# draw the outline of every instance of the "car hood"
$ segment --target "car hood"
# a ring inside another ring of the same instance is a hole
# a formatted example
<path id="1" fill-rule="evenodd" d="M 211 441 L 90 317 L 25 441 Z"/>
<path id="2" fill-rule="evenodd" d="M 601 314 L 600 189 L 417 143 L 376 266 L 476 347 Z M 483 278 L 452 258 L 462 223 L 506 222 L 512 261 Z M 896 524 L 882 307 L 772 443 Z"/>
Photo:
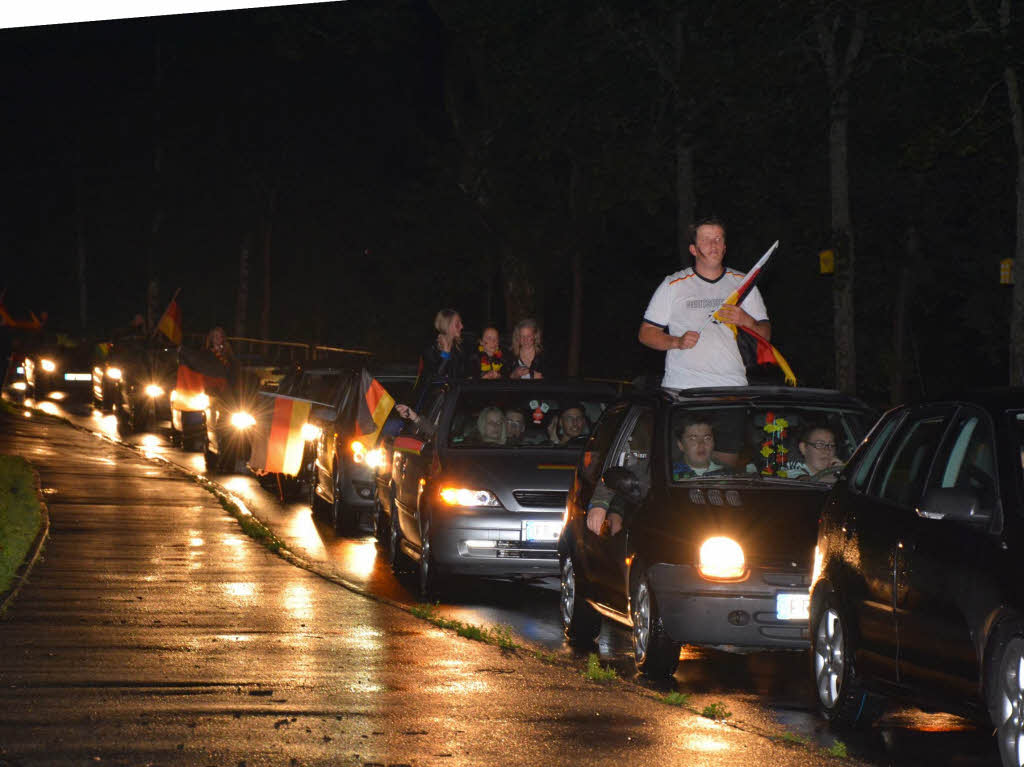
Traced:
<path id="1" fill-rule="evenodd" d="M 662 535 L 681 551 L 695 557 L 702 542 L 712 536 L 727 536 L 741 544 L 748 561 L 769 564 L 810 566 L 817 535 L 818 517 L 829 486 L 816 484 L 751 482 L 695 485 L 669 488 L 666 504 L 658 504 L 652 520 L 655 535 Z"/>
<path id="2" fill-rule="evenodd" d="M 441 482 L 474 489 L 485 489 L 494 493 L 505 508 L 512 511 L 564 511 L 566 499 L 580 451 L 563 449 L 551 450 L 524 449 L 512 450 L 451 450 L 441 457 L 442 471 Z"/>

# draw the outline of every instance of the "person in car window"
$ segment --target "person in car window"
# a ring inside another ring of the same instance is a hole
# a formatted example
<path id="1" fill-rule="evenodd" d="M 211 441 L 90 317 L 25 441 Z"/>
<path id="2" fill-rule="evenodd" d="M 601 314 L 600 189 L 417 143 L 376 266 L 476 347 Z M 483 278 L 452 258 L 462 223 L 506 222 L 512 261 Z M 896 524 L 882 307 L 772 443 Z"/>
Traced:
<path id="1" fill-rule="evenodd" d="M 502 376 L 503 362 L 503 355 L 500 345 L 500 338 L 497 328 L 488 325 L 484 330 L 477 348 L 478 365 L 470 372 L 472 377 L 488 380 L 498 379 Z"/>
<path id="2" fill-rule="evenodd" d="M 422 418 L 414 409 L 407 405 L 402 403 L 396 403 L 395 409 L 403 419 L 413 422 L 421 431 L 426 436 L 433 436 L 436 432 L 436 425 L 426 418 Z"/>
<path id="3" fill-rule="evenodd" d="M 553 444 L 565 444 L 576 438 L 585 436 L 589 434 L 589 426 L 583 406 L 578 403 L 572 403 L 562 410 L 560 414 L 549 425 L 549 435 Z"/>
<path id="4" fill-rule="evenodd" d="M 682 425 L 676 436 L 676 445 L 681 454 L 681 459 L 673 464 L 673 480 L 676 481 L 698 477 L 710 472 L 724 470 L 724 466 L 715 462 L 711 457 L 715 447 L 713 427 L 709 420 L 696 414 L 684 418 Z"/>
<path id="5" fill-rule="evenodd" d="M 830 427 L 812 424 L 804 428 L 798 443 L 798 448 L 803 460 L 787 462 L 784 467 L 786 477 L 803 479 L 816 478 L 829 482 L 835 482 L 838 471 L 828 472 L 827 469 L 837 469 L 845 465 L 836 455 L 837 445 L 835 434 Z"/>
<path id="6" fill-rule="evenodd" d="M 513 331 L 511 346 L 511 362 L 508 368 L 508 374 L 511 379 L 543 379 L 543 369 L 541 331 L 535 320 L 528 318 L 517 323 Z"/>
<path id="7" fill-rule="evenodd" d="M 462 344 L 463 323 L 460 314 L 455 309 L 441 309 L 434 318 L 434 325 L 437 335 L 433 343 L 425 349 L 421 356 L 420 365 L 420 378 L 427 381 L 437 377 L 464 378 L 465 366 Z"/>
<path id="8" fill-rule="evenodd" d="M 525 417 L 521 411 L 510 409 L 505 412 L 505 420 L 506 440 L 509 445 L 516 445 L 520 443 L 525 432 Z"/>
<path id="9" fill-rule="evenodd" d="M 505 414 L 499 407 L 491 406 L 483 409 L 477 417 L 477 428 L 480 440 L 486 444 L 492 444 L 505 445 Z"/>

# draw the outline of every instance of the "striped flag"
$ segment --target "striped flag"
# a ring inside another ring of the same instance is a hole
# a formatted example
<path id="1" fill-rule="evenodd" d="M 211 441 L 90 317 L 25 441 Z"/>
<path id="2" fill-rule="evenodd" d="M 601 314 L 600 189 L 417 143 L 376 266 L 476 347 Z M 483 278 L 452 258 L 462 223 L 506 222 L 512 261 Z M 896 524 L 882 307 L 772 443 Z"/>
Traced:
<path id="1" fill-rule="evenodd" d="M 373 436 L 367 441 L 372 444 L 395 404 L 394 400 L 381 383 L 371 376 L 369 372 L 364 368 L 361 373 L 360 386 L 360 398 L 358 404 L 357 425 L 361 434 Z"/>
<path id="2" fill-rule="evenodd" d="M 302 400 L 280 395 L 272 395 L 274 402 L 273 410 L 269 424 L 265 424 L 253 435 L 252 450 L 249 462 L 250 467 L 258 473 L 281 473 L 294 476 L 298 474 L 301 468 L 305 442 L 301 431 L 310 414 L 312 403 L 308 400 Z"/>
<path id="3" fill-rule="evenodd" d="M 157 330 L 164 334 L 171 343 L 176 346 L 180 346 L 182 342 L 182 319 L 180 307 L 178 305 L 176 299 L 172 299 L 157 325 Z"/>

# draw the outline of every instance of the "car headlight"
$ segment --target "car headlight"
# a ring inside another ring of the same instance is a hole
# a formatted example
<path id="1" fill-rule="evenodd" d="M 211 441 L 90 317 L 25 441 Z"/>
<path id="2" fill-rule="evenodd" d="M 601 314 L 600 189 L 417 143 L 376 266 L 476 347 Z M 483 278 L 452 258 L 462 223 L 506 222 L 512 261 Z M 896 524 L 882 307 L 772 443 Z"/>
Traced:
<path id="1" fill-rule="evenodd" d="M 501 505 L 494 494 L 487 490 L 473 489 L 445 486 L 440 491 L 440 496 L 447 505 L 454 506 L 477 507 L 496 507 Z"/>
<path id="2" fill-rule="evenodd" d="M 106 371 L 106 375 L 113 380 L 118 381 L 122 380 L 122 372 L 120 368 L 116 367 L 109 367 Z"/>
<path id="3" fill-rule="evenodd" d="M 366 452 L 364 461 L 367 467 L 375 470 L 382 468 L 386 465 L 386 451 L 382 448 L 379 447 Z"/>
<path id="4" fill-rule="evenodd" d="M 231 415 L 230 421 L 232 426 L 237 429 L 242 430 L 248 429 L 255 425 L 256 421 L 252 415 L 244 411 L 237 411 Z"/>
<path id="5" fill-rule="evenodd" d="M 353 461 L 356 463 L 363 463 L 367 454 L 367 449 L 363 442 L 357 439 L 351 441 L 349 445 L 352 455 Z"/>
<path id="6" fill-rule="evenodd" d="M 46 358 L 40 359 L 40 366 L 44 372 L 48 373 L 52 373 L 56 371 L 56 366 L 55 362 Z"/>
<path id="7" fill-rule="evenodd" d="M 178 393 L 176 389 L 173 389 L 170 393 L 169 398 L 172 403 L 176 401 L 178 397 Z"/>
<path id="8" fill-rule="evenodd" d="M 314 441 L 319 439 L 322 433 L 322 429 L 314 424 L 307 422 L 302 425 L 301 434 L 303 441 Z"/>
<path id="9" fill-rule="evenodd" d="M 194 405 L 197 410 L 205 410 L 209 407 L 210 403 L 209 397 L 205 393 L 201 393 L 194 398 Z"/>
<path id="10" fill-rule="evenodd" d="M 745 560 L 742 548 L 738 543 L 730 538 L 717 536 L 708 539 L 701 545 L 699 559 L 699 572 L 703 577 L 713 579 L 739 579 L 745 574 Z"/>
<path id="11" fill-rule="evenodd" d="M 146 396 L 152 398 L 156 398 L 162 396 L 165 390 L 160 386 L 155 384 L 150 384 L 145 387 L 145 392 Z"/>
<path id="12" fill-rule="evenodd" d="M 27 386 L 26 382 L 22 381 L 17 381 L 12 384 L 12 389 L 19 391 L 27 391 Z"/>

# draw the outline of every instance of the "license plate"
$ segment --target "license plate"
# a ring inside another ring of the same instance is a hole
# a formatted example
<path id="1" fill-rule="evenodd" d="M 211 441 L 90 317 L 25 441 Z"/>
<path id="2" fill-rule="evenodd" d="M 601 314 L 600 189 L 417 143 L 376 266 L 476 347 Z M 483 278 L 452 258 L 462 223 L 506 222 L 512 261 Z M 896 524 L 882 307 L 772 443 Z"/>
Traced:
<path id="1" fill-rule="evenodd" d="M 777 618 L 780 620 L 809 620 L 809 594 L 777 594 Z"/>
<path id="2" fill-rule="evenodd" d="M 89 373 L 64 373 L 64 380 L 69 381 L 91 381 L 93 376 Z"/>
<path id="3" fill-rule="evenodd" d="M 562 527 L 561 521 L 552 521 L 528 520 L 523 522 L 523 540 L 528 541 L 557 541 L 559 537 Z"/>

